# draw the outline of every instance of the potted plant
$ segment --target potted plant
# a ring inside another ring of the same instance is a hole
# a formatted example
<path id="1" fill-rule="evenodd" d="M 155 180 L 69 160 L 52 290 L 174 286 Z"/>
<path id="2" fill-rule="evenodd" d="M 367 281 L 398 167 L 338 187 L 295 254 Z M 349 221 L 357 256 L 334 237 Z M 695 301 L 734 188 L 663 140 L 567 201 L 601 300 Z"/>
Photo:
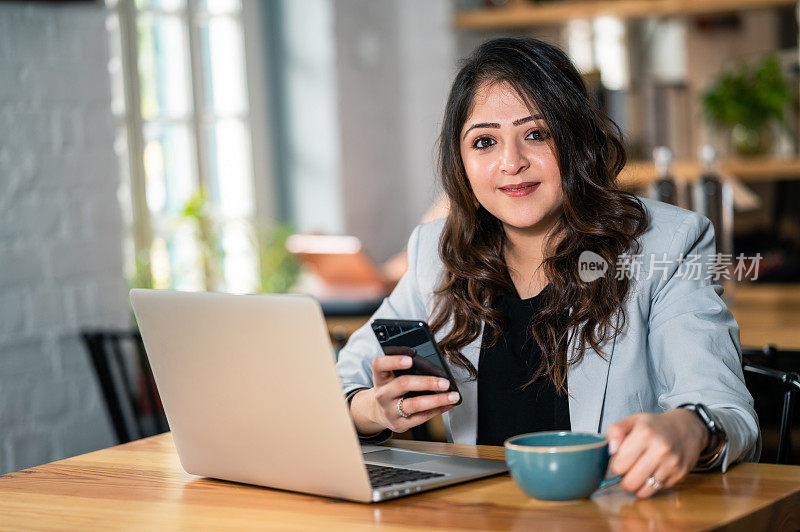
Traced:
<path id="1" fill-rule="evenodd" d="M 791 99 L 790 87 L 783 75 L 780 64 L 775 57 L 769 57 L 753 66 L 741 61 L 734 69 L 722 71 L 715 82 L 702 94 L 702 104 L 705 117 L 713 126 L 729 131 L 732 147 L 738 155 L 746 157 L 765 154 L 770 148 L 772 141 L 771 125 L 776 123 L 786 127 L 784 112 Z"/>
<path id="2" fill-rule="evenodd" d="M 291 291 L 299 279 L 301 270 L 299 262 L 286 248 L 286 239 L 295 232 L 288 224 L 274 223 L 266 227 L 260 225 L 257 230 L 260 256 L 260 276 L 259 291 L 266 293 L 281 293 Z"/>
<path id="3" fill-rule="evenodd" d="M 220 242 L 219 226 L 212 213 L 205 189 L 201 187 L 185 203 L 180 214 L 181 219 L 192 223 L 196 232 L 196 241 L 199 247 L 205 290 L 218 290 L 222 288 L 224 279 L 222 271 L 222 265 L 224 257 Z"/>
<path id="4" fill-rule="evenodd" d="M 259 254 L 259 273 L 258 286 L 254 288 L 259 292 L 277 293 L 288 292 L 295 286 L 300 274 L 300 266 L 297 260 L 286 248 L 286 239 L 294 232 L 289 225 L 276 222 L 267 224 L 241 219 L 237 221 L 247 226 L 255 248 Z M 214 214 L 205 190 L 201 189 L 186 202 L 181 213 L 182 219 L 192 222 L 195 227 L 197 242 L 199 246 L 206 290 L 224 290 L 225 286 L 222 266 L 226 257 L 220 241 L 221 231 L 219 216 Z"/>

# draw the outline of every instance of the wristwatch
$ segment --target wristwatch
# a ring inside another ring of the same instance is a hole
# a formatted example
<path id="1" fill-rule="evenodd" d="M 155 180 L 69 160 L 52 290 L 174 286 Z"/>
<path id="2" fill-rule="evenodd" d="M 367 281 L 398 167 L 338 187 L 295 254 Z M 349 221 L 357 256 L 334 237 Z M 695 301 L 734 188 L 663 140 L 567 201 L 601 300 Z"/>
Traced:
<path id="1" fill-rule="evenodd" d="M 721 425 L 713 414 L 708 409 L 703 403 L 685 403 L 678 406 L 678 408 L 684 408 L 693 411 L 703 423 L 708 431 L 709 435 L 708 445 L 701 451 L 696 467 L 699 469 L 712 469 L 718 466 L 723 454 L 727 441 L 727 436 Z"/>

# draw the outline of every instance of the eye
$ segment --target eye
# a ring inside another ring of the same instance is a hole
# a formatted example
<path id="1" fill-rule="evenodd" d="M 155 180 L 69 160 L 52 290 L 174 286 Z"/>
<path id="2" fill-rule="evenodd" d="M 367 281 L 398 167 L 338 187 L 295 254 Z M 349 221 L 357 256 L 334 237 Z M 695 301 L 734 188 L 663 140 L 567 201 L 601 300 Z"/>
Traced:
<path id="1" fill-rule="evenodd" d="M 473 143 L 473 148 L 478 150 L 482 150 L 490 147 L 496 143 L 493 138 L 487 137 L 478 137 Z"/>
<path id="2" fill-rule="evenodd" d="M 528 137 L 533 137 L 532 140 L 540 141 L 544 141 L 549 138 L 549 134 L 545 130 L 539 129 L 533 129 L 528 135 Z"/>

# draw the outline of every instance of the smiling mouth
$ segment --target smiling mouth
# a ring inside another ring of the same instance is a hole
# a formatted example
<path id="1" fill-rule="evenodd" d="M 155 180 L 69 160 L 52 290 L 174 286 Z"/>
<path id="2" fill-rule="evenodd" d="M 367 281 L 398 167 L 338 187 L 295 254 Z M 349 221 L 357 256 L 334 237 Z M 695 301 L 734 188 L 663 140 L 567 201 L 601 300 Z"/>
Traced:
<path id="1" fill-rule="evenodd" d="M 540 183 L 538 182 L 527 182 L 519 184 L 513 185 L 508 185 L 500 188 L 501 190 L 508 191 L 516 191 L 523 190 L 529 188 L 534 187 Z"/>

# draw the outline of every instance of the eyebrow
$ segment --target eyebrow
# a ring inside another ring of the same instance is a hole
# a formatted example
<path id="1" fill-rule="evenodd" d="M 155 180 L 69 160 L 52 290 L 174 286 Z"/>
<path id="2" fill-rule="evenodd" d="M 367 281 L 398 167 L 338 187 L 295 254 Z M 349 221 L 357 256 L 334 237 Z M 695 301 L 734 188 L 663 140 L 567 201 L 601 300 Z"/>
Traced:
<path id="1" fill-rule="evenodd" d="M 471 126 L 466 130 L 462 139 L 463 140 L 472 129 L 479 128 L 500 128 L 500 123 L 476 123 Z M 512 122 L 513 125 L 516 126 L 535 120 L 540 120 L 543 118 L 542 115 L 537 114 L 533 116 L 529 116 L 522 118 L 518 119 Z"/>

